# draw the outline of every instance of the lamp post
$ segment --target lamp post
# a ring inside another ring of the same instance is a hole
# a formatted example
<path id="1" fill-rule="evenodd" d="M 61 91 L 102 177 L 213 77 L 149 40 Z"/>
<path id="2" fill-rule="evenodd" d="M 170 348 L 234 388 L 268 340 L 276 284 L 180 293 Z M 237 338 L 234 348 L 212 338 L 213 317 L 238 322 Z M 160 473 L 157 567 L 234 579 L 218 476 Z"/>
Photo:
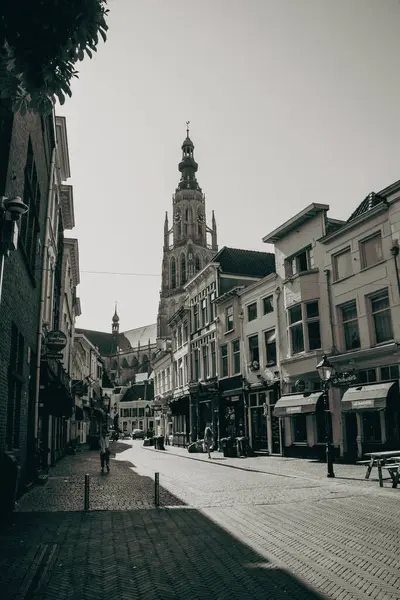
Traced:
<path id="1" fill-rule="evenodd" d="M 330 381 L 334 371 L 334 366 L 329 361 L 326 355 L 323 355 L 321 362 L 317 364 L 317 370 L 323 385 L 324 404 L 325 424 L 326 459 L 327 463 L 327 478 L 334 478 L 335 476 L 333 468 L 332 442 L 331 435 L 331 422 L 330 417 L 328 390 Z"/>
<path id="2" fill-rule="evenodd" d="M 9 251 L 17 249 L 18 239 L 18 230 L 17 223 L 22 215 L 26 214 L 28 212 L 29 208 L 22 200 L 19 196 L 9 198 L 3 195 L 0 199 L 0 304 L 1 302 L 2 293 L 4 270 L 5 257 Z"/>

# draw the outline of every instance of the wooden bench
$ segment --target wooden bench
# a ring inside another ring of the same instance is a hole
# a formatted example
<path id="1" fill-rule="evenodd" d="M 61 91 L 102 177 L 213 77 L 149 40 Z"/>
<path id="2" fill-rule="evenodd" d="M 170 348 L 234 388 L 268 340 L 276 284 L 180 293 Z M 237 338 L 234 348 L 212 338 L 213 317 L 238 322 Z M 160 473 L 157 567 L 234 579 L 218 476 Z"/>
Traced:
<path id="1" fill-rule="evenodd" d="M 390 464 L 382 465 L 382 469 L 388 470 L 389 473 L 391 477 L 393 483 L 391 487 L 396 488 L 400 480 L 400 463 L 392 463 Z"/>

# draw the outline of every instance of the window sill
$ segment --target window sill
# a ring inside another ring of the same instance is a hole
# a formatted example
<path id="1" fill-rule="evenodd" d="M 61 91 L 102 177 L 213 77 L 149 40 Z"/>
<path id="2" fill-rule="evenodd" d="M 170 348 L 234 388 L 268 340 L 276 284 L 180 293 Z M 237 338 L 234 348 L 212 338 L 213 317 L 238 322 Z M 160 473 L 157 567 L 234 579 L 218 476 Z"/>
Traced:
<path id="1" fill-rule="evenodd" d="M 307 447 L 308 445 L 308 443 L 306 442 L 293 442 L 292 445 L 294 446 L 303 447 Z"/>
<path id="2" fill-rule="evenodd" d="M 227 335 L 234 332 L 236 330 L 233 328 L 229 330 L 224 332 L 224 335 Z"/>
<path id="3" fill-rule="evenodd" d="M 287 275 L 283 281 L 284 286 L 285 285 L 289 283 L 291 283 L 296 279 L 303 276 L 312 274 L 319 273 L 319 269 L 317 268 L 312 268 L 314 269 L 309 269 L 305 271 L 303 271 L 294 275 Z"/>
<path id="4" fill-rule="evenodd" d="M 341 278 L 335 279 L 333 282 L 332 280 L 332 285 L 339 284 L 347 280 L 356 275 L 356 273 L 353 273 L 351 274 Z"/>
<path id="5" fill-rule="evenodd" d="M 359 272 L 362 273 L 371 269 L 377 266 L 384 264 L 386 261 L 387 260 L 383 259 L 378 262 L 373 264 L 373 265 L 366 266 L 361 268 Z"/>
<path id="6" fill-rule="evenodd" d="M 371 348 L 378 348 L 382 347 L 386 345 L 392 344 L 395 342 L 394 338 L 392 338 L 385 341 L 378 343 L 371 344 Z"/>

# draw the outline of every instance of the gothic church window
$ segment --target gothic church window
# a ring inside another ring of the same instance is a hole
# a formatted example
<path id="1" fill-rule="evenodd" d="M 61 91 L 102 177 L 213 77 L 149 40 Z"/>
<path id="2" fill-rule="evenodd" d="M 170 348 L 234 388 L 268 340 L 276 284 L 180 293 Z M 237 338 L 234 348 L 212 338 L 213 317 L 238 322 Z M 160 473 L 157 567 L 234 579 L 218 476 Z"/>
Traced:
<path id="1" fill-rule="evenodd" d="M 177 284 L 176 277 L 176 261 L 174 257 L 172 257 L 171 260 L 171 288 L 174 289 L 176 288 L 176 282 Z"/>
<path id="2" fill-rule="evenodd" d="M 186 282 L 186 260 L 185 255 L 182 254 L 181 256 L 180 271 L 180 281 L 181 285 L 184 285 Z"/>
<path id="3" fill-rule="evenodd" d="M 195 258 L 195 270 L 196 272 L 200 271 L 201 266 L 200 259 L 199 255 L 196 255 Z"/>

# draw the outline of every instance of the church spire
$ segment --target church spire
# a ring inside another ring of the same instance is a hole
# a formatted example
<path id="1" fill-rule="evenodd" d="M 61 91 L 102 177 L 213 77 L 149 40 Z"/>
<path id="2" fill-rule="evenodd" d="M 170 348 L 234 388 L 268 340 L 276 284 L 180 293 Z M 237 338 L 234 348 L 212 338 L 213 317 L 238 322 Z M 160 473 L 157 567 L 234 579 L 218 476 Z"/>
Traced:
<path id="1" fill-rule="evenodd" d="M 182 145 L 182 159 L 178 166 L 178 168 L 181 173 L 181 178 L 178 186 L 178 190 L 191 189 L 201 191 L 196 178 L 196 173 L 198 169 L 198 165 L 194 159 L 194 145 L 189 136 L 189 121 L 186 122 L 186 128 L 187 136 Z"/>
<path id="2" fill-rule="evenodd" d="M 119 333 L 119 317 L 117 311 L 117 302 L 115 302 L 115 311 L 112 320 L 112 334 L 114 335 L 118 335 Z"/>
<path id="3" fill-rule="evenodd" d="M 217 228 L 214 210 L 212 212 L 212 219 L 211 238 L 211 242 L 212 250 L 216 252 L 218 250 L 217 239 Z"/>
<path id="4" fill-rule="evenodd" d="M 169 228 L 168 217 L 168 213 L 167 210 L 165 214 L 164 231 L 164 249 L 168 249 L 169 245 Z"/>

